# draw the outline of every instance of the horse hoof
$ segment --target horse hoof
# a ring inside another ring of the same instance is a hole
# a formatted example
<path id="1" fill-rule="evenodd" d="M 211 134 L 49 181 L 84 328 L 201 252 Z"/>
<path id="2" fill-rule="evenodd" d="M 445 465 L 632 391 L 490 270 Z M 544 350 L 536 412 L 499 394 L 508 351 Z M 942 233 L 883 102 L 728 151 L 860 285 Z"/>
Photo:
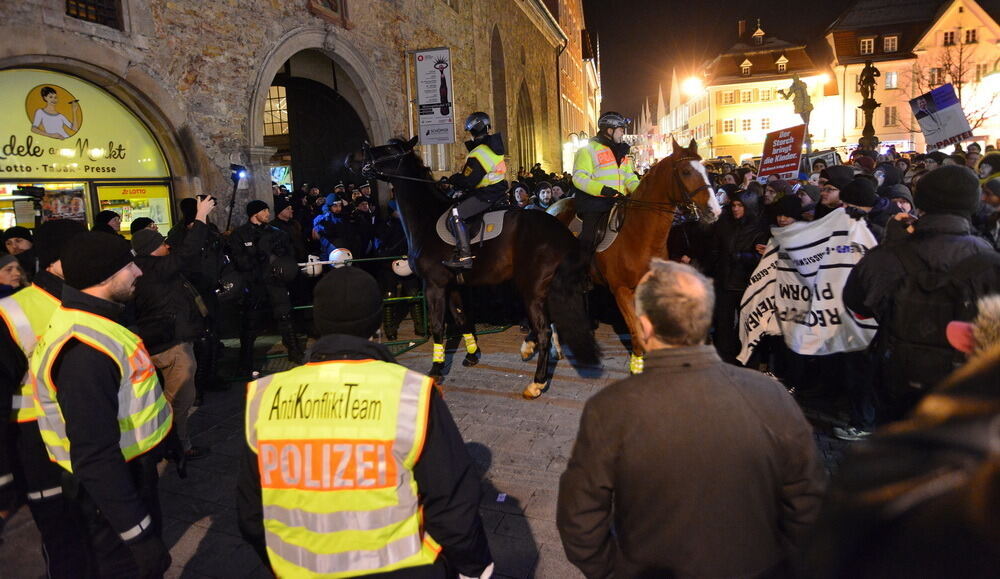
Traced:
<path id="1" fill-rule="evenodd" d="M 524 341 L 521 346 L 520 351 L 521 356 L 523 361 L 529 361 L 535 353 L 536 346 L 535 342 Z"/>
<path id="2" fill-rule="evenodd" d="M 476 366 L 479 362 L 481 357 L 481 351 L 478 347 L 474 353 L 467 353 L 462 363 L 466 367 Z"/>
<path id="3" fill-rule="evenodd" d="M 522 397 L 527 400 L 532 400 L 536 399 L 541 396 L 545 385 L 537 383 L 532 383 L 522 391 Z"/>

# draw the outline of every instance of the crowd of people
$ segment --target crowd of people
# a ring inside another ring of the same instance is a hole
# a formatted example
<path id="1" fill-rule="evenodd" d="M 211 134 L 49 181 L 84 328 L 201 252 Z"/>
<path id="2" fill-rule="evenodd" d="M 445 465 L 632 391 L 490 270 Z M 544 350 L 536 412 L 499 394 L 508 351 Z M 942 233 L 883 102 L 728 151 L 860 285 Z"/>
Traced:
<path id="1" fill-rule="evenodd" d="M 394 338 L 407 307 L 384 307 L 383 298 L 420 293 L 419 280 L 385 261 L 331 269 L 320 279 L 308 280 L 299 264 L 347 250 L 348 259 L 404 256 L 407 239 L 394 200 L 380 207 L 369 182 L 337 184 L 328 194 L 304 184 L 293 193 L 274 183 L 271 203 L 253 199 L 246 207 L 247 221 L 225 233 L 212 224 L 214 197 L 182 199 L 179 222 L 164 235 L 150 219 L 135 219 L 125 240 L 120 214 L 102 210 L 90 232 L 80 222 L 64 220 L 5 230 L 0 267 L 0 406 L 13 420 L 0 433 L 0 528 L 19 504 L 27 504 L 41 533 L 50 576 L 157 577 L 171 561 L 161 538 L 156 465 L 166 457 L 180 468 L 211 451 L 192 445 L 186 422 L 205 391 L 219 388 L 220 333 L 227 300 L 239 316 L 239 375 L 250 380 L 246 411 L 247 444 L 237 491 L 241 533 L 280 577 L 350 570 L 404 577 L 490 577 L 494 564 L 478 512 L 480 483 L 447 407 L 429 379 L 401 367 L 373 335 Z M 750 165 L 710 175 L 723 215 L 708 229 L 677 215 L 668 245 L 670 261 L 654 260 L 636 293 L 647 359 L 645 372 L 609 387 L 586 403 L 574 453 L 561 480 L 557 523 L 568 558 L 588 576 L 789 576 L 796 575 L 864 576 L 865 564 L 851 556 L 908 552 L 897 544 L 844 539 L 860 509 L 850 484 L 878 490 L 888 480 L 859 460 L 858 480 L 835 483 L 830 495 L 810 427 L 796 402 L 824 392 L 846 396 L 849 419 L 833 433 L 847 440 L 866 439 L 877 425 L 892 424 L 893 437 L 875 437 L 880 459 L 896 452 L 916 461 L 923 449 L 904 434 L 958 418 L 982 421 L 992 416 L 981 405 L 962 413 L 962 401 L 988 399 L 998 380 L 1000 261 L 1000 151 L 971 145 L 950 155 L 938 152 L 910 157 L 858 151 L 843 165 L 816 160 L 798 180 L 759 179 Z M 844 288 L 844 303 L 858 319 L 875 318 L 881 330 L 871 348 L 832 356 L 803 356 L 790 351 L 778 337 L 762 344 L 745 366 L 737 361 L 741 301 L 774 230 L 823 218 L 840 209 L 865 225 L 879 244 L 855 264 Z M 545 173 L 538 163 L 502 189 L 497 205 L 516 210 L 545 210 L 580 186 L 576 175 Z M 253 346 L 270 321 L 296 369 L 260 378 Z M 971 520 L 953 512 L 949 521 L 974 537 L 970 570 L 997 562 Z M 291 312 L 296 303 L 312 303 L 315 341 L 308 350 Z M 613 200 L 635 189 L 636 180 L 611 193 L 595 179 L 583 199 Z M 925 475 L 934 458 L 906 471 L 914 480 Z M 411 310 L 416 332 L 426 332 L 416 307 Z M 938 530 L 920 528 L 913 536 L 924 541 Z M 626 150 L 610 159 L 630 168 Z M 365 388 L 376 382 L 390 395 Z"/>

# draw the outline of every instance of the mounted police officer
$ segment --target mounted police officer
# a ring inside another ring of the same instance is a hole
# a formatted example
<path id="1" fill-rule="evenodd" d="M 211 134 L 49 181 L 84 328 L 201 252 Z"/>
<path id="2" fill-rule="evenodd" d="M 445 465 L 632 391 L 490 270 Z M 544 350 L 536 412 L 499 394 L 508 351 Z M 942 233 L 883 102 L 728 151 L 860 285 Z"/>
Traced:
<path id="1" fill-rule="evenodd" d="M 506 164 L 503 156 L 505 152 L 501 133 L 490 134 L 491 122 L 490 118 L 485 112 L 474 112 L 466 119 L 465 128 L 474 138 L 465 143 L 469 153 L 462 171 L 453 175 L 445 180 L 456 189 L 465 193 L 460 202 L 452 207 L 449 222 L 454 229 L 456 240 L 456 250 L 451 260 L 442 262 L 448 267 L 471 269 L 473 258 L 465 221 L 487 210 L 505 195 L 507 186 L 505 178 L 506 172 Z"/>
<path id="2" fill-rule="evenodd" d="M 572 180 L 575 187 L 584 194 L 574 195 L 577 214 L 583 222 L 579 240 L 586 255 L 591 256 L 596 248 L 598 230 L 605 224 L 616 201 L 633 192 L 639 184 L 639 179 L 635 172 L 632 158 L 628 155 L 630 147 L 623 139 L 629 120 L 616 112 L 608 111 L 601 115 L 598 122 L 599 133 L 576 153 Z"/>

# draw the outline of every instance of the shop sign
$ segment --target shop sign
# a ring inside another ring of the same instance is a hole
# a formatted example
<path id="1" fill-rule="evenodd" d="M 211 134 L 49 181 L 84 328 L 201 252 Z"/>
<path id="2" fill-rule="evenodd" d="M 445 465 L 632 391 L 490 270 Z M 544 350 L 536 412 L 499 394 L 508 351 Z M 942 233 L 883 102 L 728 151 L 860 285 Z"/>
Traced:
<path id="1" fill-rule="evenodd" d="M 166 185 L 98 185 L 97 190 L 99 205 L 98 211 L 111 210 L 121 215 L 121 229 L 126 232 L 135 218 L 146 217 L 152 219 L 164 233 L 169 227 L 170 219 L 169 210 L 170 206 L 169 189 Z"/>
<path id="2" fill-rule="evenodd" d="M 27 69 L 0 70 L 0 180 L 8 180 L 162 178 L 169 177 L 169 171 L 157 142 L 142 122 L 116 99 L 98 87 L 75 77 L 50 71 Z"/>
<path id="3" fill-rule="evenodd" d="M 417 102 L 419 113 L 419 141 L 420 145 L 437 144 L 447 144 L 455 142 L 452 71 L 450 51 L 447 47 L 414 51 L 414 57 L 416 70 Z"/>

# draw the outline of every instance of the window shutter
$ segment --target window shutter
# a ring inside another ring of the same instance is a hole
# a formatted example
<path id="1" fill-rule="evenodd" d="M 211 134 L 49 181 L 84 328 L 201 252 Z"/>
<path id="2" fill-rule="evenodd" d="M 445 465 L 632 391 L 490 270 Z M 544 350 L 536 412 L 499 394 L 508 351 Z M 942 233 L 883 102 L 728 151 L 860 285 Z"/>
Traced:
<path id="1" fill-rule="evenodd" d="M 716 92 L 717 96 L 717 104 L 719 105 L 723 104 L 723 91 Z"/>
<path id="2" fill-rule="evenodd" d="M 717 119 L 716 134 L 721 134 L 723 131 L 723 124 L 721 119 Z"/>

